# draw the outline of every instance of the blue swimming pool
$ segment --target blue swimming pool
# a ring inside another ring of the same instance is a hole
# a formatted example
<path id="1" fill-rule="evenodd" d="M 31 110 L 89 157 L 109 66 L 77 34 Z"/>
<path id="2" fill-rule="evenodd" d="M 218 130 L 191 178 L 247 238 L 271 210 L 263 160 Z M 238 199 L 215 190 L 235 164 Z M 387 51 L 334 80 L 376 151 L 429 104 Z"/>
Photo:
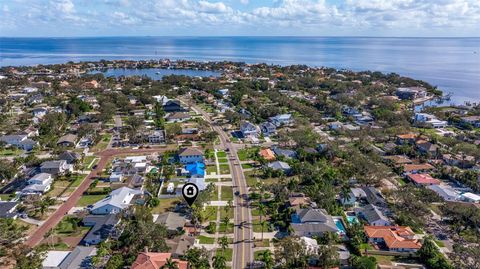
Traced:
<path id="1" fill-rule="evenodd" d="M 341 220 L 342 219 L 334 219 L 334 221 L 341 234 L 344 235 L 346 234 L 346 230 Z"/>
<path id="2" fill-rule="evenodd" d="M 348 222 L 348 223 L 352 224 L 357 223 L 359 223 L 358 218 L 355 216 L 348 216 L 346 217 Z"/>

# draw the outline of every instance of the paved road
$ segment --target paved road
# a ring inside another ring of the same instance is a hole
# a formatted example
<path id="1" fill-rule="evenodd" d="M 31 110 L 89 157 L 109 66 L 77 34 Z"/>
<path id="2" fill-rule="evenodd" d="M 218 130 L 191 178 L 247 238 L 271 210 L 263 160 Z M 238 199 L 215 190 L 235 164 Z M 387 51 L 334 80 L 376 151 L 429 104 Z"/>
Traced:
<path id="1" fill-rule="evenodd" d="M 79 186 L 70 196 L 34 233 L 27 239 L 26 244 L 32 247 L 37 245 L 43 240 L 44 236 L 50 229 L 54 228 L 69 211 L 73 207 L 75 206 L 82 195 L 88 188 L 93 180 L 97 175 L 97 173 L 101 173 L 107 164 L 109 160 L 115 156 L 127 154 L 143 154 L 147 153 L 164 152 L 175 148 L 169 147 L 156 147 L 158 148 L 134 149 L 108 149 L 96 154 L 100 159 L 97 165 L 96 169 L 92 170 L 90 174 L 85 178 Z"/>
<path id="2" fill-rule="evenodd" d="M 219 134 L 220 142 L 220 148 L 227 149 L 229 150 L 229 160 L 230 170 L 232 174 L 233 182 L 233 191 L 239 191 L 239 195 L 234 197 L 235 212 L 234 213 L 234 222 L 235 226 L 234 231 L 233 269 L 240 269 L 247 268 L 247 265 L 253 261 L 253 236 L 251 210 L 247 199 L 248 193 L 245 176 L 244 176 L 235 145 L 231 143 L 225 131 L 219 126 L 213 125 L 208 114 L 199 107 L 189 103 L 190 106 L 199 113 L 202 114 L 207 122 L 211 123 L 215 131 Z"/>

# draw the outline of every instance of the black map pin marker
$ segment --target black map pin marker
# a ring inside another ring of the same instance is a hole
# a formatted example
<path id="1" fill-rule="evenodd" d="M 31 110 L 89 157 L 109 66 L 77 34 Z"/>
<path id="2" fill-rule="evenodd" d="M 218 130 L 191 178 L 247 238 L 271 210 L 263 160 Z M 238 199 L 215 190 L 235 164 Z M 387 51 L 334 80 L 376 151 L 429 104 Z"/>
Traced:
<path id="1" fill-rule="evenodd" d="M 195 201 L 199 191 L 197 186 L 195 184 L 191 183 L 187 183 L 183 186 L 182 190 L 182 194 L 187 203 L 191 206 L 194 202 Z"/>

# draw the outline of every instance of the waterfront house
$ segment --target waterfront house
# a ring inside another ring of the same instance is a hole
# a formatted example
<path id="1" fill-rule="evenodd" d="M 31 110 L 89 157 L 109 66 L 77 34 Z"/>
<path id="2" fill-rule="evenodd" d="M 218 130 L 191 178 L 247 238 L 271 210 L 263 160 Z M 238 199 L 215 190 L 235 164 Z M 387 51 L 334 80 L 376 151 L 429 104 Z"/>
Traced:
<path id="1" fill-rule="evenodd" d="M 415 234 L 410 227 L 402 226 L 365 226 L 364 230 L 369 242 L 378 246 L 381 248 L 385 247 L 388 251 L 405 252 L 415 252 L 421 248 L 421 243 L 415 238 Z"/>
<path id="2" fill-rule="evenodd" d="M 480 128 L 480 116 L 465 116 L 467 117 L 462 117 L 461 120 L 464 123 L 469 124 L 474 127 L 479 128 Z"/>
<path id="3" fill-rule="evenodd" d="M 396 89 L 396 94 L 400 99 L 405 100 L 412 100 L 420 98 L 425 98 L 427 95 L 426 89 L 423 87 L 400 87 Z"/>
<path id="4" fill-rule="evenodd" d="M 434 128 L 444 128 L 447 126 L 447 122 L 446 121 L 442 121 L 437 119 L 436 116 L 430 114 L 424 113 L 415 113 L 414 120 L 415 123 L 420 124 L 426 125 L 426 126 Z"/>

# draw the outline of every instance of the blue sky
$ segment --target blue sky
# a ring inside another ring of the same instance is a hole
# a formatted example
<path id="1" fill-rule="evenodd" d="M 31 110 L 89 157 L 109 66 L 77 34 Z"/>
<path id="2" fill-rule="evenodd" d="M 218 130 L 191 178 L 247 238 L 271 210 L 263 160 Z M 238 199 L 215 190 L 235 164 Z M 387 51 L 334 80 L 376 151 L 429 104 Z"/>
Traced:
<path id="1" fill-rule="evenodd" d="M 480 36 L 480 0 L 0 0 L 0 36 L 149 36 L 179 36 L 288 35 L 345 36 Z"/>

